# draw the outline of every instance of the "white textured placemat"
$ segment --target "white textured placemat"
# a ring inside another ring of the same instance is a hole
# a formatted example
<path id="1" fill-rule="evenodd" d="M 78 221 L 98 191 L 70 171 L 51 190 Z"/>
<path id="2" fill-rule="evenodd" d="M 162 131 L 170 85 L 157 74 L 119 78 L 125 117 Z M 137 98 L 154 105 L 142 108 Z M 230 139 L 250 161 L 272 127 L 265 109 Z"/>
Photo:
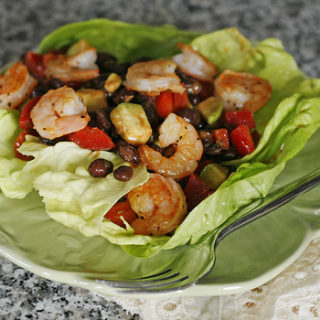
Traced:
<path id="1" fill-rule="evenodd" d="M 312 242 L 301 257 L 292 265 L 286 270 L 275 278 L 267 283 L 246 293 L 219 297 L 180 297 L 161 300 L 157 299 L 146 300 L 142 299 L 113 298 L 111 299 L 133 314 L 136 313 L 144 320 L 230 320 L 234 319 L 241 320 L 254 320 L 258 319 L 297 320 L 320 319 L 320 237 Z"/>

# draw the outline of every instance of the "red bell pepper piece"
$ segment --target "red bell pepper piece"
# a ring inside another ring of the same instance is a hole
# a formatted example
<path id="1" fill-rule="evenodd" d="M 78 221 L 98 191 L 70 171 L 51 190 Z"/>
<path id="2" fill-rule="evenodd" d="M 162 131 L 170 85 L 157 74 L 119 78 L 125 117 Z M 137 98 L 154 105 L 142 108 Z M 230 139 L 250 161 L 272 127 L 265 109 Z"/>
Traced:
<path id="1" fill-rule="evenodd" d="M 228 130 L 224 128 L 220 128 L 222 129 L 216 129 L 212 131 L 213 135 L 214 143 L 219 145 L 221 148 L 226 150 L 230 148 L 229 137 Z"/>
<path id="2" fill-rule="evenodd" d="M 210 189 L 195 173 L 191 174 L 184 191 L 186 198 L 189 211 L 190 210 L 191 210 L 207 197 L 210 193 Z"/>
<path id="3" fill-rule="evenodd" d="M 160 118 L 164 118 L 168 116 L 170 113 L 179 111 L 179 110 L 189 106 L 189 101 L 187 93 L 185 90 L 182 94 L 169 91 L 163 91 L 157 96 L 156 101 L 156 109 L 157 113 Z"/>
<path id="4" fill-rule="evenodd" d="M 25 136 L 30 133 L 26 131 L 22 131 L 17 137 L 14 145 L 14 149 L 16 158 L 18 158 L 25 161 L 29 161 L 33 159 L 35 158 L 32 156 L 27 156 L 20 153 L 17 149 L 22 145 L 25 140 Z"/>
<path id="5" fill-rule="evenodd" d="M 258 131 L 257 130 L 253 130 L 251 133 L 251 135 L 253 139 L 255 146 L 257 146 L 259 142 L 261 137 Z"/>
<path id="6" fill-rule="evenodd" d="M 160 118 L 164 118 L 168 116 L 169 114 L 173 112 L 174 108 L 173 94 L 169 91 L 162 91 L 156 98 L 156 109 L 157 113 Z"/>
<path id="7" fill-rule="evenodd" d="M 108 134 L 96 127 L 90 127 L 88 126 L 76 132 L 72 133 L 68 135 L 68 140 L 69 140 L 77 144 L 81 147 L 86 149 L 97 150 L 109 150 L 115 147 L 115 145 L 112 140 L 109 136 Z"/>
<path id="8" fill-rule="evenodd" d="M 251 135 L 249 127 L 246 125 L 240 125 L 235 129 L 231 132 L 230 137 L 232 143 L 236 149 L 237 153 L 242 156 L 249 154 L 254 151 L 255 147 L 253 139 Z"/>
<path id="9" fill-rule="evenodd" d="M 120 217 L 122 216 L 127 223 L 131 224 L 136 218 L 137 220 L 137 216 L 136 214 L 131 207 L 129 201 L 125 200 L 126 201 L 118 202 L 106 213 L 104 217 L 114 223 L 120 226 L 121 227 L 125 227 L 125 225 L 123 221 L 122 221 Z"/>
<path id="10" fill-rule="evenodd" d="M 36 97 L 32 99 L 31 99 L 26 103 L 21 112 L 21 114 L 19 120 L 19 125 L 22 130 L 26 130 L 33 129 L 34 126 L 30 115 L 31 111 L 40 99 L 42 97 Z"/>
<path id="11" fill-rule="evenodd" d="M 44 74 L 46 66 L 46 63 L 50 60 L 54 59 L 57 55 L 51 53 L 47 54 L 38 54 L 32 51 L 28 51 L 25 55 L 25 62 L 29 70 L 36 78 L 41 79 L 45 78 L 45 74 Z"/>
<path id="12" fill-rule="evenodd" d="M 189 107 L 189 99 L 187 93 L 186 89 L 182 94 L 179 93 L 173 93 L 173 106 L 174 112 L 177 112 L 179 110 L 183 109 L 187 107 Z"/>
<path id="13" fill-rule="evenodd" d="M 241 125 L 246 125 L 251 129 L 255 128 L 256 126 L 253 115 L 253 112 L 249 111 L 226 111 L 224 115 L 224 119 L 226 124 L 232 127 L 235 127 Z"/>
<path id="14" fill-rule="evenodd" d="M 31 73 L 37 78 L 40 78 L 38 79 L 44 78 L 44 73 L 45 67 L 42 54 L 38 54 L 31 51 L 28 51 L 25 55 L 25 61 L 28 68 Z"/>

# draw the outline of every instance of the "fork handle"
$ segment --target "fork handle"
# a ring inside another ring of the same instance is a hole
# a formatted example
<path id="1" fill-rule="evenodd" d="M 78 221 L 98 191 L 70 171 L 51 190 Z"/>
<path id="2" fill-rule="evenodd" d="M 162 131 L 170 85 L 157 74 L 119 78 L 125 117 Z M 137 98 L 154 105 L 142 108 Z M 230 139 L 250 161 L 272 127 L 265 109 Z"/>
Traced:
<path id="1" fill-rule="evenodd" d="M 215 246 L 230 233 L 251 222 L 286 204 L 295 198 L 320 185 L 320 167 L 307 175 L 300 178 L 274 191 L 265 197 L 262 201 L 258 208 L 242 217 L 225 228 L 218 234 L 215 244 Z"/>

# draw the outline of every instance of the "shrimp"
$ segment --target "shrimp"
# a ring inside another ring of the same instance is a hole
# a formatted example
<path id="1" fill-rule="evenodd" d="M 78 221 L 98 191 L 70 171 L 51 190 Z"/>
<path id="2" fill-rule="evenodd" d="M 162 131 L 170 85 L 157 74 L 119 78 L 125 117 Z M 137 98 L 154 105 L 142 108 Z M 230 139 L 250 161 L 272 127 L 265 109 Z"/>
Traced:
<path id="1" fill-rule="evenodd" d="M 199 80 L 211 82 L 213 78 L 218 72 L 218 67 L 213 63 L 193 49 L 190 45 L 179 43 L 177 45 L 182 52 L 183 53 L 173 56 L 173 60 L 180 69 L 186 74 Z"/>
<path id="2" fill-rule="evenodd" d="M 55 78 L 59 79 L 64 82 L 69 82 L 73 81 L 80 82 L 86 81 L 98 77 L 99 73 L 99 70 L 95 62 L 97 58 L 96 49 L 92 47 L 70 56 L 64 55 L 58 55 L 54 57 L 46 62 L 45 75 L 48 78 Z"/>
<path id="3" fill-rule="evenodd" d="M 54 90 L 50 90 L 44 95 L 40 99 L 31 112 L 31 118 L 37 132 L 43 137 L 49 139 L 54 139 L 73 132 L 81 130 L 86 126 L 90 119 L 85 106 L 72 88 L 64 86 Z"/>
<path id="4" fill-rule="evenodd" d="M 228 111 L 241 109 L 254 112 L 260 108 L 269 100 L 272 90 L 270 83 L 266 80 L 252 74 L 247 73 L 235 72 L 226 69 L 214 82 L 215 88 L 215 96 L 223 100 L 225 108 Z"/>
<path id="5" fill-rule="evenodd" d="M 142 234 L 146 235 L 150 234 L 157 235 L 164 235 L 174 230 L 179 225 L 180 225 L 187 212 L 187 206 L 185 196 L 179 184 L 171 178 L 167 178 L 157 174 L 150 174 L 149 180 L 141 186 L 135 188 L 128 193 L 127 197 L 133 210 L 136 212 L 139 217 L 133 221 L 131 225 L 136 234 Z"/>
<path id="6" fill-rule="evenodd" d="M 30 75 L 26 66 L 20 62 L 17 62 L 8 69 L 4 75 L 0 75 L 0 108 L 9 109 L 15 108 L 25 100 L 29 97 L 35 86 L 37 85 L 38 81 Z"/>
<path id="7" fill-rule="evenodd" d="M 142 92 L 147 94 L 151 96 L 158 95 L 163 91 L 170 90 L 179 93 L 183 93 L 185 90 L 184 86 L 182 85 L 179 77 L 174 73 L 177 65 L 170 60 L 153 60 L 151 61 L 143 62 L 139 62 L 132 65 L 128 70 L 124 84 L 127 89 Z"/>
<path id="8" fill-rule="evenodd" d="M 159 129 L 159 141 L 160 147 L 166 147 L 173 144 L 176 152 L 169 158 L 161 155 L 161 153 L 146 145 L 141 145 L 138 149 L 141 159 L 144 162 L 148 169 L 152 170 L 167 177 L 171 177 L 174 179 L 181 179 L 189 175 L 194 172 L 198 165 L 198 161 L 201 159 L 203 151 L 203 145 L 194 127 L 182 118 L 172 113 L 170 113 Z"/>

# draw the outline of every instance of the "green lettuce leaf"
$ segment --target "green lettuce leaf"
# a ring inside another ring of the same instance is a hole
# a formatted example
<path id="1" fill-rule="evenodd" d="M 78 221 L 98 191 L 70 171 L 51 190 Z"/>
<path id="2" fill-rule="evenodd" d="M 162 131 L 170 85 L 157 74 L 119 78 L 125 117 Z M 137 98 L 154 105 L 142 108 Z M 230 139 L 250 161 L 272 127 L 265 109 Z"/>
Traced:
<path id="1" fill-rule="evenodd" d="M 143 257 L 147 257 L 162 249 L 169 249 L 185 244 L 198 244 L 205 234 L 218 228 L 240 209 L 267 194 L 276 178 L 284 168 L 285 162 L 299 152 L 308 139 L 319 126 L 320 83 L 317 79 L 306 79 L 297 66 L 292 56 L 285 52 L 280 41 L 276 39 L 267 39 L 254 46 L 234 28 L 227 29 L 200 36 L 196 33 L 178 30 L 172 26 L 156 27 L 141 25 L 134 25 L 102 19 L 71 24 L 60 28 L 44 38 L 39 48 L 39 52 L 46 52 L 53 48 L 60 48 L 83 38 L 87 40 L 100 51 L 105 51 L 115 55 L 121 61 L 129 61 L 144 55 L 154 58 L 168 58 L 177 52 L 176 42 L 190 43 L 196 49 L 219 66 L 220 70 L 227 69 L 251 72 L 269 80 L 274 88 L 269 102 L 255 114 L 258 129 L 262 134 L 261 140 L 254 153 L 244 158 L 227 164 L 239 166 L 235 173 L 226 180 L 217 191 L 193 209 L 171 237 L 134 235 L 131 227 L 121 228 L 105 219 L 104 215 L 116 201 L 133 188 L 145 182 L 148 178 L 148 173 L 143 166 L 134 169 L 134 177 L 128 182 L 120 182 L 111 175 L 102 179 L 92 178 L 87 171 L 89 163 L 99 156 L 112 161 L 116 167 L 123 162 L 119 157 L 109 152 L 94 152 L 83 149 L 70 142 L 61 142 L 52 147 L 42 145 L 30 136 L 18 151 L 28 155 L 33 155 L 35 159 L 27 163 L 14 158 L 11 146 L 18 130 L 17 119 L 13 118 L 11 130 L 6 128 L 0 148 L 0 186 L 6 196 L 21 197 L 34 187 L 39 191 L 50 217 L 89 236 L 100 235 L 112 242 L 121 245 L 125 251 L 132 255 Z"/>
<path id="2" fill-rule="evenodd" d="M 123 22 L 104 19 L 95 19 L 71 24 L 61 27 L 44 38 L 39 47 L 39 52 L 44 53 L 53 48 L 57 49 L 72 44 L 81 39 L 85 39 L 100 52 L 107 52 L 116 56 L 119 62 L 131 61 L 138 58 L 145 56 L 152 58 L 169 58 L 179 51 L 176 45 L 177 42 L 188 43 L 200 33 L 178 30 L 173 25 L 168 25 L 157 27 L 141 24 L 130 24 Z"/>
<path id="3" fill-rule="evenodd" d="M 128 224 L 126 229 L 119 227 L 103 217 L 116 201 L 135 187 L 142 184 L 148 180 L 149 175 L 145 167 L 141 166 L 133 168 L 133 177 L 127 182 L 119 181 L 111 174 L 104 178 L 93 178 L 88 171 L 88 165 L 97 158 L 102 158 L 111 161 L 115 168 L 125 163 L 116 153 L 104 151 L 94 151 L 83 149 L 71 142 L 61 142 L 53 146 L 46 146 L 37 142 L 37 138 L 28 135 L 25 143 L 18 149 L 22 154 L 34 156 L 34 160 L 27 162 L 21 172 L 22 179 L 33 186 L 43 198 L 48 215 L 55 220 L 67 226 L 78 230 L 87 236 L 101 235 L 113 242 L 121 241 L 126 244 L 128 236 L 133 235 L 133 230 Z M 132 236 L 137 238 L 139 243 L 139 236 Z"/>
<path id="4" fill-rule="evenodd" d="M 25 164 L 25 162 L 15 157 L 14 146 L 15 141 L 20 131 L 18 123 L 18 112 L 15 110 L 8 111 L 0 108 L 0 188 L 6 197 L 23 199 L 32 189 L 32 184 L 25 183 L 21 177 L 21 171 Z"/>
<path id="5" fill-rule="evenodd" d="M 264 59 L 265 57 L 257 50 L 251 44 L 236 28 L 229 28 L 198 36 L 191 43 L 192 47 L 218 66 L 220 70 L 230 69 L 234 71 L 245 71 L 253 73 L 263 67 L 265 63 Z"/>

